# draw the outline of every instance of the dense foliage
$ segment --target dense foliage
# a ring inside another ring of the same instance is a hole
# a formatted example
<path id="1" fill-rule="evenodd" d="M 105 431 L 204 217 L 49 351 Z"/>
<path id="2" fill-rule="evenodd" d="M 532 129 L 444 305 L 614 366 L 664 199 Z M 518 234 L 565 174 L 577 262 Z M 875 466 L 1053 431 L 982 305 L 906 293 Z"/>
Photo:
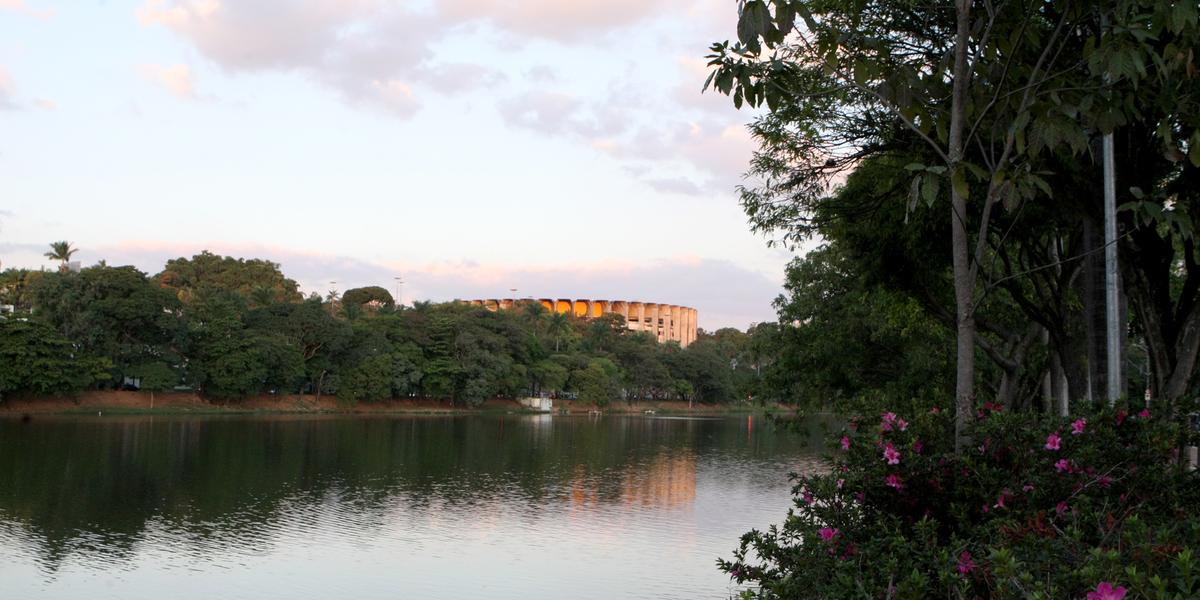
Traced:
<path id="1" fill-rule="evenodd" d="M 757 584 L 745 598 L 1080 598 L 1106 584 L 1145 598 L 1192 598 L 1200 594 L 1200 571 L 1192 550 L 1200 546 L 1200 519 L 1193 506 L 1200 492 L 1200 479 L 1179 460 L 1178 449 L 1184 439 L 1178 426 L 1148 411 L 1105 411 L 1063 419 L 1041 419 L 1029 414 L 1009 414 L 990 404 L 978 413 L 978 446 L 960 455 L 953 453 L 952 424 L 947 411 L 935 410 L 917 414 L 890 413 L 852 420 L 834 443 L 831 471 L 797 478 L 795 506 L 782 526 L 746 534 L 733 560 L 720 564 L 737 582 Z"/>
<path id="2" fill-rule="evenodd" d="M 1200 596 L 1194 553 L 1200 540 L 1197 479 L 1179 460 L 1188 413 L 1197 409 L 1200 344 L 1200 252 L 1193 237 L 1200 214 L 1200 16 L 1197 3 L 1153 0 L 917 3 L 900 0 L 745 0 L 738 3 L 737 41 L 711 45 L 709 87 L 762 110 L 749 127 L 759 146 L 739 193 L 752 228 L 790 246 L 816 239 L 823 245 L 790 265 L 780 313 L 779 369 L 767 381 L 807 404 L 835 402 L 849 414 L 884 415 L 851 422 L 828 473 L 800 478 L 796 506 L 782 527 L 747 535 L 734 559 L 721 565 L 735 580 L 756 585 L 744 595 L 765 598 L 1190 598 Z M 1119 370 L 1107 366 L 1105 254 L 1110 246 L 1118 250 Z M 1114 149 L 1118 237 L 1105 246 L 1102 144 Z M 1095 411 L 1110 388 L 1130 401 L 1128 411 Z"/>
<path id="3" fill-rule="evenodd" d="M 389 292 L 376 286 L 349 290 L 340 298 L 301 297 L 295 285 L 272 262 L 221 257 L 206 252 L 191 258 L 171 259 L 162 273 L 150 278 L 134 268 L 98 265 L 77 271 L 31 272 L 11 269 L 0 274 L 0 290 L 18 309 L 3 322 L 2 350 L 12 359 L 0 361 L 0 393 L 33 395 L 62 394 L 90 388 L 189 389 L 217 399 L 235 399 L 261 394 L 335 395 L 343 403 L 413 397 L 447 399 L 463 405 L 477 405 L 490 398 L 547 394 L 599 405 L 644 399 L 718 403 L 762 398 L 762 376 L 750 335 L 730 328 L 703 334 L 685 350 L 677 344 L 658 344 L 650 335 L 628 331 L 618 315 L 589 320 L 549 313 L 537 302 L 525 302 L 511 310 L 495 312 L 456 303 L 396 307 Z"/>

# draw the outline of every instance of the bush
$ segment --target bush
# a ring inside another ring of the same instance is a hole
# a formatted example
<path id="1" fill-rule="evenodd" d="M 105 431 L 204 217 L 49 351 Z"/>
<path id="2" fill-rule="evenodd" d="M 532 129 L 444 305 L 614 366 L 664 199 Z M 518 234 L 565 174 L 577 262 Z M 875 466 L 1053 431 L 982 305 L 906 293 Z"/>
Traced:
<path id="1" fill-rule="evenodd" d="M 732 560 L 718 563 L 736 582 L 752 584 L 744 598 L 1122 598 L 1192 598 L 1200 595 L 1200 574 L 1192 552 L 1200 539 L 1200 520 L 1194 508 L 1200 497 L 1197 476 L 1177 459 L 1183 431 L 1179 425 L 1141 413 L 1105 411 L 1065 420 L 1025 414 L 1007 414 L 985 406 L 974 432 L 975 447 L 957 457 L 952 450 L 952 416 L 936 410 L 906 419 L 894 414 L 851 421 L 835 442 L 830 473 L 796 477 L 795 505 L 782 526 L 745 534 Z"/>

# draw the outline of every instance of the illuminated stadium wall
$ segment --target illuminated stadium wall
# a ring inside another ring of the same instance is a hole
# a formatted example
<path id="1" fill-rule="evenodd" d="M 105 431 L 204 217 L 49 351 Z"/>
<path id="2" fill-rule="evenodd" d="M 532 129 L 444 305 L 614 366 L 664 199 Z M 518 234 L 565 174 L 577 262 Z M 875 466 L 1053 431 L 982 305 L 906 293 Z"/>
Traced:
<path id="1" fill-rule="evenodd" d="M 624 316 L 628 329 L 636 331 L 645 331 L 655 335 L 659 342 L 676 341 L 685 347 L 696 339 L 698 312 L 693 308 L 676 305 L 618 300 L 563 299 L 545 298 L 536 300 L 530 299 L 487 299 L 462 301 L 468 304 L 484 307 L 492 311 L 509 309 L 522 302 L 538 302 L 547 310 L 580 318 L 595 318 L 605 314 L 615 313 Z"/>

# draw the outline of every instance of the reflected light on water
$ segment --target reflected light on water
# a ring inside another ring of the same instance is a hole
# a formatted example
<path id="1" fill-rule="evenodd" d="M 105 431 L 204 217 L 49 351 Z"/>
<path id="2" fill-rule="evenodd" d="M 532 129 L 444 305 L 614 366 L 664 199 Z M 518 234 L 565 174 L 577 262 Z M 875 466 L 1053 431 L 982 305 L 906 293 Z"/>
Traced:
<path id="1" fill-rule="evenodd" d="M 729 556 L 742 532 L 782 521 L 791 502 L 788 472 L 821 468 L 808 442 L 817 434 L 783 434 L 761 418 L 696 419 L 624 417 L 472 416 L 370 418 L 256 417 L 186 418 L 42 418 L 28 424 L 0 419 L 0 579 L 4 598 L 207 598 L 236 590 L 238 598 L 319 597 L 392 598 L 612 598 L 616 597 L 725 598 L 735 591 L 714 565 L 717 556 Z"/>

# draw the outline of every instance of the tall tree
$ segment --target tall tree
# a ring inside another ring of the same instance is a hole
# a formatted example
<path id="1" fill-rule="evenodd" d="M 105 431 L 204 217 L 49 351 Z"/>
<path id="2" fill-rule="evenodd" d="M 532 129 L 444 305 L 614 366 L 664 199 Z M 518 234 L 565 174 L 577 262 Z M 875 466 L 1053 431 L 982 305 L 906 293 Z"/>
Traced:
<path id="1" fill-rule="evenodd" d="M 974 412 L 976 373 L 975 361 L 980 275 L 992 264 L 992 223 L 997 208 L 1050 197 L 1051 191 L 1040 169 L 1039 152 L 1064 148 L 1076 154 L 1088 149 L 1087 127 L 1096 126 L 1099 117 L 1085 109 L 1104 100 L 1101 80 L 1085 69 L 1100 28 L 1089 3 L 1065 1 L 1032 4 L 1019 0 L 992 2 L 956 0 L 952 6 L 934 3 L 773 0 L 748 0 L 741 4 L 737 43 L 715 43 L 710 64 L 715 67 L 707 85 L 732 96 L 736 106 L 766 104 L 770 112 L 753 127 L 763 147 L 751 165 L 752 184 L 742 189 L 742 202 L 757 230 L 785 230 L 784 241 L 804 239 L 812 234 L 811 209 L 825 198 L 831 183 L 866 157 L 904 147 L 912 148 L 913 160 L 910 205 L 935 203 L 948 190 L 956 338 L 956 447 L 965 446 Z"/>
<path id="2" fill-rule="evenodd" d="M 59 241 L 50 243 L 51 251 L 44 253 L 44 256 L 52 260 L 60 261 L 60 271 L 66 271 L 68 268 L 68 264 L 73 255 L 79 250 L 77 248 L 73 248 L 70 242 L 66 241 Z"/>
<path id="3" fill-rule="evenodd" d="M 261 305 L 266 301 L 281 302 L 296 302 L 302 299 L 297 283 L 283 274 L 277 263 L 259 259 L 243 259 L 216 255 L 206 250 L 190 258 L 177 258 L 169 260 L 162 271 L 155 277 L 162 286 L 174 291 L 182 301 L 189 302 L 196 293 L 208 288 L 221 289 L 234 292 Z"/>

